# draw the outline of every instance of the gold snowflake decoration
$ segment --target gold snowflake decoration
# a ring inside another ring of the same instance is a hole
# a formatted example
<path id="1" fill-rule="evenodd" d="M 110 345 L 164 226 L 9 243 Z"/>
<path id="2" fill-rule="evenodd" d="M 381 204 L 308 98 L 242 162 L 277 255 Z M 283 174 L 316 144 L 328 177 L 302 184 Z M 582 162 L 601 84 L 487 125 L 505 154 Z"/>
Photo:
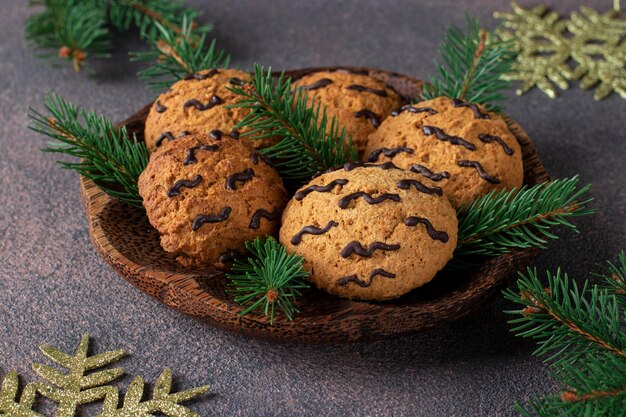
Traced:
<path id="1" fill-rule="evenodd" d="M 35 363 L 32 369 L 46 382 L 31 382 L 26 385 L 18 399 L 19 380 L 16 371 L 7 374 L 0 388 L 0 416 L 13 417 L 45 417 L 32 409 L 38 394 L 57 403 L 56 417 L 72 417 L 76 415 L 77 407 L 82 404 L 103 401 L 102 412 L 96 417 L 152 417 L 156 412 L 171 417 L 198 417 L 200 415 L 179 404 L 208 392 L 209 386 L 204 386 L 171 394 L 172 382 L 172 372 L 168 369 L 164 370 L 155 385 L 151 399 L 142 401 L 144 394 L 144 380 L 138 376 L 132 381 L 124 398 L 123 405 L 119 407 L 120 392 L 116 387 L 108 385 L 123 374 L 123 368 L 118 368 L 89 372 L 119 361 L 126 353 L 122 350 L 111 351 L 88 357 L 89 335 L 84 334 L 74 355 L 69 355 L 54 347 L 48 346 L 39 347 L 43 354 L 57 364 L 66 369 L 64 373 L 55 368 Z"/>
<path id="2" fill-rule="evenodd" d="M 580 80 L 580 87 L 584 89 L 596 87 L 594 98 L 598 101 L 615 91 L 626 100 L 626 22 L 616 10 L 601 14 L 592 9 L 582 6 L 579 12 L 573 12 L 569 20 L 562 19 L 555 11 L 549 11 L 545 5 L 540 5 L 530 9 L 525 9 L 512 2 L 512 11 L 507 13 L 498 12 L 494 13 L 495 17 L 502 20 L 502 27 L 496 32 L 504 39 L 514 39 L 513 45 L 518 54 L 511 72 L 502 78 L 522 82 L 516 93 L 520 96 L 535 86 L 552 98 L 557 97 L 557 88 L 564 90 L 568 88 L 570 80 Z"/>

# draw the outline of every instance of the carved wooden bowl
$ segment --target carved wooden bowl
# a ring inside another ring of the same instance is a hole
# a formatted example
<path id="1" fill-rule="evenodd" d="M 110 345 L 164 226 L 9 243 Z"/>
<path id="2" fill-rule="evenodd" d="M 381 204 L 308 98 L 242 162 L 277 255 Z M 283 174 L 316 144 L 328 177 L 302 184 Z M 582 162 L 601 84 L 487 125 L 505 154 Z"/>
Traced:
<path id="1" fill-rule="evenodd" d="M 127 207 L 99 190 L 92 182 L 83 178 L 81 184 L 83 200 L 89 221 L 91 239 L 98 252 L 124 278 L 144 292 L 182 313 L 196 317 L 221 328 L 247 335 L 297 342 L 348 342 L 379 339 L 430 329 L 468 314 L 493 295 L 513 277 L 517 271 L 528 265 L 536 254 L 536 250 L 524 250 L 484 261 L 480 266 L 470 271 L 438 274 L 433 281 L 396 300 L 385 302 L 361 302 L 339 298 L 314 288 L 305 291 L 299 302 L 300 313 L 291 322 L 278 313 L 273 326 L 262 313 L 254 312 L 242 317 L 238 314 L 243 310 L 234 303 L 232 295 L 227 292 L 227 280 L 222 272 L 210 269 L 202 270 L 184 268 L 176 262 L 175 257 L 161 249 L 158 231 L 151 227 L 145 214 L 140 210 Z M 342 67 L 344 68 L 320 68 L 289 71 L 285 72 L 295 79 L 317 70 L 344 70 L 364 72 L 387 83 L 408 99 L 416 97 L 421 90 L 422 81 L 399 74 L 371 69 Z M 507 123 L 521 145 L 524 164 L 524 183 L 531 185 L 549 180 L 549 176 L 541 162 L 531 141 L 521 127 L 507 117 Z M 120 123 L 142 138 L 144 125 L 150 106 L 146 106 L 128 119 Z"/>

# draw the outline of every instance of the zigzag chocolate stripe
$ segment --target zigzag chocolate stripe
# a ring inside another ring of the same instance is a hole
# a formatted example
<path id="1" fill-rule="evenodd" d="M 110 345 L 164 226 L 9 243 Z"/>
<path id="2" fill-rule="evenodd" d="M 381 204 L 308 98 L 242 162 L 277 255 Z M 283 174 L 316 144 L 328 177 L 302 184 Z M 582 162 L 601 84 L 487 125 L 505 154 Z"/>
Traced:
<path id="1" fill-rule="evenodd" d="M 307 234 L 316 235 L 320 235 L 325 233 L 329 231 L 333 227 L 338 226 L 338 223 L 332 220 L 327 223 L 327 224 L 324 228 L 320 228 L 313 226 L 306 226 L 299 231 L 296 235 L 294 235 L 290 241 L 292 245 L 298 245 L 301 243 L 303 235 Z"/>
<path id="2" fill-rule="evenodd" d="M 444 231 L 439 231 L 434 228 L 432 224 L 428 219 L 420 217 L 415 216 L 411 216 L 404 220 L 405 225 L 410 226 L 415 226 L 418 224 L 423 224 L 425 227 L 428 234 L 432 239 L 442 241 L 440 242 L 446 243 L 449 239 L 448 234 Z"/>
<path id="3" fill-rule="evenodd" d="M 161 104 L 159 100 L 157 100 L 155 104 L 155 109 L 157 113 L 162 113 L 166 111 L 167 109 L 167 107 Z"/>
<path id="4" fill-rule="evenodd" d="M 389 245 L 382 242 L 374 242 L 367 247 L 363 247 L 361 243 L 357 241 L 353 241 L 348 243 L 341 252 L 341 256 L 344 258 L 348 258 L 350 256 L 354 253 L 362 257 L 371 257 L 376 250 L 388 251 L 401 249 L 399 244 L 393 244 Z"/>
<path id="5" fill-rule="evenodd" d="M 366 87 L 362 85 L 354 84 L 350 85 L 345 88 L 349 90 L 354 90 L 360 92 L 365 92 L 373 94 L 382 97 L 386 97 L 388 96 L 386 90 L 382 89 L 374 89 Z"/>
<path id="6" fill-rule="evenodd" d="M 338 204 L 340 208 L 344 209 L 348 207 L 352 200 L 357 199 L 361 197 L 370 205 L 377 204 L 381 203 L 386 200 L 391 200 L 396 202 L 400 202 L 400 197 L 398 194 L 394 194 L 386 193 L 382 194 L 377 197 L 373 197 L 369 194 L 365 192 L 356 192 L 347 195 L 339 200 Z"/>
<path id="7" fill-rule="evenodd" d="M 210 151 L 217 151 L 219 147 L 219 145 L 215 144 L 217 145 L 200 145 L 192 147 L 188 149 L 187 154 L 183 162 L 184 165 L 187 165 L 192 164 L 197 162 L 196 156 L 195 155 L 195 151 L 199 150 Z"/>
<path id="8" fill-rule="evenodd" d="M 219 215 L 200 215 L 196 216 L 192 223 L 192 231 L 198 230 L 203 224 L 208 223 L 213 223 L 222 222 L 227 220 L 232 211 L 232 207 L 224 207 L 221 211 Z"/>
<path id="9" fill-rule="evenodd" d="M 323 78 L 319 80 L 310 85 L 301 86 L 300 88 L 304 89 L 309 91 L 314 90 L 321 88 L 322 88 L 333 83 L 334 82 L 330 79 L 326 78 Z"/>
<path id="10" fill-rule="evenodd" d="M 279 217 L 280 213 L 277 207 L 271 212 L 269 212 L 264 209 L 259 209 L 252 215 L 250 223 L 248 228 L 255 229 L 259 229 L 260 225 L 261 218 L 265 218 L 271 221 L 275 220 Z"/>
<path id="11" fill-rule="evenodd" d="M 359 118 L 364 117 L 370 120 L 371 124 L 377 129 L 380 125 L 381 121 L 380 120 L 380 116 L 370 110 L 366 109 L 362 109 L 354 113 L 354 117 Z"/>
<path id="12" fill-rule="evenodd" d="M 475 169 L 481 178 L 491 183 L 496 184 L 500 184 L 501 180 L 488 174 L 481 165 L 478 161 L 460 160 L 456 163 L 461 167 L 470 167 Z"/>
<path id="13" fill-rule="evenodd" d="M 209 134 L 213 139 L 217 140 L 221 140 L 224 135 L 225 135 L 221 130 L 218 129 L 214 129 L 209 132 Z M 241 133 L 237 130 L 232 130 L 229 134 L 225 134 L 228 136 L 232 138 L 233 139 L 239 139 Z"/>
<path id="14" fill-rule="evenodd" d="M 373 278 L 379 275 L 384 277 L 391 278 L 395 278 L 396 274 L 388 272 L 383 269 L 374 269 L 369 276 L 369 281 L 365 281 L 358 279 L 356 274 L 341 278 L 336 282 L 340 286 L 344 286 L 352 282 L 359 286 L 364 288 L 368 287 L 372 284 Z"/>
<path id="15" fill-rule="evenodd" d="M 514 154 L 514 150 L 507 145 L 501 137 L 493 135 L 487 134 L 480 134 L 478 137 L 482 142 L 487 143 L 496 142 L 500 144 L 507 155 L 512 155 Z"/>
<path id="16" fill-rule="evenodd" d="M 439 173 L 435 173 L 426 167 L 422 165 L 418 164 L 413 164 L 409 170 L 413 172 L 417 173 L 433 181 L 439 181 L 445 178 L 447 179 L 451 177 L 448 171 L 443 171 Z"/>
<path id="17" fill-rule="evenodd" d="M 254 177 L 254 171 L 251 167 L 242 172 L 233 174 L 227 177 L 225 184 L 225 188 L 228 190 L 236 190 L 237 187 L 236 182 L 246 182 L 250 180 Z"/>
<path id="18" fill-rule="evenodd" d="M 473 112 L 476 119 L 490 119 L 490 116 L 488 114 L 482 113 L 480 109 L 476 104 L 463 101 L 464 100 L 456 99 L 452 99 L 451 102 L 452 106 L 456 108 L 457 107 L 466 107 L 470 108 Z"/>
<path id="19" fill-rule="evenodd" d="M 210 78 L 219 73 L 220 72 L 216 69 L 211 69 L 208 73 L 204 74 L 193 73 L 187 74 L 184 78 L 184 80 L 204 80 Z"/>
<path id="20" fill-rule="evenodd" d="M 241 252 L 235 249 L 231 250 L 228 250 L 219 255 L 218 261 L 223 264 L 227 263 L 231 263 L 235 260 L 234 259 L 240 256 L 243 256 Z"/>
<path id="21" fill-rule="evenodd" d="M 164 140 L 167 139 L 171 141 L 176 140 L 170 131 L 165 131 L 167 132 L 164 132 L 158 137 L 155 145 L 157 147 L 161 146 Z"/>
<path id="22" fill-rule="evenodd" d="M 213 95 L 210 100 L 210 101 L 205 104 L 203 104 L 196 99 L 191 99 L 186 101 L 183 105 L 183 110 L 185 110 L 189 107 L 193 107 L 200 111 L 204 111 L 212 108 L 218 105 L 223 103 L 221 98 L 217 95 Z"/>
<path id="23" fill-rule="evenodd" d="M 176 181 L 170 189 L 167 194 L 169 198 L 180 195 L 180 189 L 183 187 L 192 188 L 198 185 L 202 180 L 202 175 L 197 175 L 191 180 L 184 180 L 184 179 Z"/>
<path id="24" fill-rule="evenodd" d="M 435 135 L 437 139 L 449 142 L 454 145 L 459 145 L 473 151 L 476 149 L 475 145 L 458 136 L 453 136 L 449 135 L 439 128 L 438 127 L 425 125 L 426 126 L 422 126 L 422 132 L 427 136 Z"/>
<path id="25" fill-rule="evenodd" d="M 339 185 L 341 186 L 346 185 L 349 181 L 346 179 L 337 179 L 332 181 L 328 184 L 324 186 L 314 185 L 308 187 L 304 189 L 297 192 L 294 197 L 297 201 L 301 201 L 305 196 L 312 192 L 328 192 L 332 190 L 335 186 Z"/>
<path id="26" fill-rule="evenodd" d="M 371 152 L 368 158 L 368 162 L 373 162 L 377 161 L 382 152 L 385 156 L 391 158 L 395 157 L 398 154 L 404 152 L 410 154 L 414 153 L 414 149 L 406 147 L 400 147 L 390 148 L 382 147 Z"/>
<path id="27" fill-rule="evenodd" d="M 391 116 L 395 117 L 402 113 L 402 112 L 407 111 L 411 113 L 419 113 L 426 112 L 430 115 L 433 115 L 438 113 L 437 111 L 430 107 L 415 107 L 411 105 L 405 105 L 391 112 Z"/>
<path id="28" fill-rule="evenodd" d="M 257 151 L 254 151 L 250 153 L 249 158 L 251 162 L 255 165 L 258 165 L 259 161 L 262 161 L 271 166 L 273 165 L 272 162 L 267 156 L 262 153 Z"/>
<path id="29" fill-rule="evenodd" d="M 401 180 L 396 184 L 399 189 L 408 190 L 413 186 L 419 191 L 430 195 L 435 194 L 439 196 L 443 196 L 443 190 L 439 187 L 430 187 L 426 186 L 418 180 L 410 179 Z"/>

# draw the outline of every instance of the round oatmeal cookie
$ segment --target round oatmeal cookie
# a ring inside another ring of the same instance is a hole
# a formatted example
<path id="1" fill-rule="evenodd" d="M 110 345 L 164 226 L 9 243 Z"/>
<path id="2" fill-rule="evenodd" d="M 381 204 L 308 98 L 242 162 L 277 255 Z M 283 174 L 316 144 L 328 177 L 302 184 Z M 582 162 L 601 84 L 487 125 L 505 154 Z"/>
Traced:
<path id="1" fill-rule="evenodd" d="M 328 118 L 336 117 L 340 127 L 344 127 L 347 134 L 351 136 L 359 152 L 363 153 L 368 136 L 377 129 L 390 112 L 402 105 L 403 100 L 394 90 L 383 83 L 367 75 L 342 71 L 323 72 L 312 73 L 301 78 L 294 82 L 294 86 L 305 89 L 309 91 L 309 103 L 318 100 L 327 110 Z"/>
<path id="2" fill-rule="evenodd" d="M 390 163 L 380 164 L 349 163 L 340 169 L 322 174 L 300 189 L 288 204 L 283 214 L 279 240 L 288 250 L 304 257 L 304 267 L 311 272 L 310 278 L 319 288 L 343 297 L 366 300 L 385 300 L 398 297 L 432 280 L 435 275 L 451 258 L 456 245 L 458 224 L 455 211 L 439 187 L 434 186 L 418 174 L 399 169 Z"/>
<path id="3" fill-rule="evenodd" d="M 145 142 L 149 150 L 153 151 L 164 143 L 176 140 L 189 134 L 202 134 L 215 137 L 230 136 L 235 138 L 239 137 L 240 132 L 232 128 L 249 113 L 249 109 L 237 108 L 226 108 L 238 101 L 238 96 L 227 89 L 248 79 L 248 73 L 238 70 L 221 68 L 201 71 L 187 76 L 170 87 L 167 91 L 160 95 L 152 106 L 145 123 Z M 268 144 L 266 140 L 252 141 L 257 148 Z"/>
<path id="4" fill-rule="evenodd" d="M 519 144 L 501 116 L 484 110 L 481 106 L 456 99 L 441 97 L 414 105 L 404 106 L 396 111 L 370 136 L 364 158 L 367 162 L 379 162 L 392 161 L 396 165 L 419 174 L 440 186 L 455 208 L 469 203 L 495 189 L 509 189 L 522 186 L 523 176 L 522 151 Z"/>
<path id="5" fill-rule="evenodd" d="M 148 165 L 139 178 L 139 189 L 150 223 L 160 232 L 162 248 L 178 255 L 177 260 L 184 265 L 208 265 L 224 269 L 236 254 L 244 251 L 244 242 L 260 236 L 276 235 L 282 211 L 288 198 L 279 175 L 266 159 L 248 143 L 226 137 L 216 140 L 204 135 L 188 135 L 178 140 L 165 143 L 152 154 Z"/>

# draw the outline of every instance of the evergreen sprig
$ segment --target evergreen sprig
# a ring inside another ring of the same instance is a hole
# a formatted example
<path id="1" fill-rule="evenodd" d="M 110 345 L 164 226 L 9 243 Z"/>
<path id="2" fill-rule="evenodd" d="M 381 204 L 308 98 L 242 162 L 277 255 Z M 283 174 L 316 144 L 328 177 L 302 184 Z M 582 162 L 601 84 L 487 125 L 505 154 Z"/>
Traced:
<path id="1" fill-rule="evenodd" d="M 248 128 L 248 131 L 242 134 L 256 140 L 271 137 L 278 137 L 282 140 L 275 145 L 262 149 L 263 153 L 272 159 L 284 179 L 298 183 L 308 180 L 316 173 L 357 159 L 357 154 L 351 139 L 339 125 L 335 117 L 329 119 L 324 108 L 320 102 L 311 105 L 307 104 L 308 92 L 302 89 L 292 89 L 291 80 L 282 73 L 277 79 L 272 76 L 271 68 L 267 70 L 255 64 L 254 71 L 248 81 L 239 86 L 230 87 L 231 91 L 241 96 L 240 100 L 234 107 L 250 108 L 250 114 L 237 124 L 236 129 Z"/>
<path id="2" fill-rule="evenodd" d="M 131 52 L 131 61 L 152 61 L 154 64 L 138 73 L 139 78 L 146 81 L 149 87 L 156 91 L 162 90 L 191 73 L 212 68 L 229 66 L 230 57 L 222 50 L 218 50 L 214 39 L 208 43 L 206 30 L 199 32 L 194 28 L 192 20 L 184 16 L 180 31 L 167 25 L 157 22 L 153 25 L 158 31 L 152 40 L 152 50 L 145 52 Z"/>
<path id="3" fill-rule="evenodd" d="M 258 237 L 252 242 L 247 242 L 246 247 L 250 256 L 245 260 L 235 259 L 231 272 L 226 275 L 231 282 L 231 292 L 235 293 L 235 302 L 246 307 L 240 314 L 244 315 L 260 307 L 273 325 L 276 309 L 280 309 L 288 319 L 292 320 L 294 315 L 299 312 L 295 305 L 297 297 L 301 295 L 300 290 L 309 287 L 305 280 L 309 273 L 302 268 L 303 257 L 293 254 L 288 254 L 285 247 L 281 246 L 274 238 L 269 237 L 264 241 Z"/>
<path id="4" fill-rule="evenodd" d="M 29 117 L 32 123 L 29 128 L 53 139 L 43 151 L 63 154 L 78 158 L 80 162 L 58 162 L 63 168 L 70 169 L 91 180 L 102 190 L 113 197 L 127 204 L 140 207 L 142 201 L 138 191 L 138 178 L 147 165 L 149 157 L 145 145 L 134 138 L 130 139 L 126 128 L 115 129 L 112 123 L 103 116 L 83 109 L 68 102 L 56 94 L 45 95 L 44 106 L 49 115 L 45 115 L 33 109 L 29 109 Z"/>
<path id="5" fill-rule="evenodd" d="M 490 33 L 481 28 L 478 20 L 466 16 L 466 32 L 451 24 L 439 48 L 442 63 L 437 64 L 438 77 L 432 77 L 429 84 L 425 84 L 422 99 L 431 99 L 441 96 L 462 99 L 472 102 L 486 105 L 489 110 L 496 111 L 501 110 L 499 106 L 492 104 L 506 98 L 501 92 L 510 88 L 510 82 L 501 78 L 510 70 L 515 57 L 515 53 L 512 48 L 512 40 L 503 41 L 496 34 Z"/>
<path id="6" fill-rule="evenodd" d="M 576 226 L 568 221 L 572 218 L 590 214 L 596 211 L 585 206 L 593 199 L 579 200 L 589 190 L 590 185 L 578 187 L 579 178 L 576 176 L 569 179 L 558 180 L 529 187 L 524 186 L 520 189 L 494 191 L 476 200 L 468 206 L 462 207 L 458 210 L 459 227 L 457 248 L 455 250 L 453 260 L 447 265 L 449 269 L 467 268 L 478 264 L 483 257 L 495 257 L 514 250 L 535 247 L 543 249 L 549 240 L 559 239 L 551 228 L 560 225 L 577 232 Z"/>
<path id="7" fill-rule="evenodd" d="M 534 398 L 527 406 L 516 404 L 517 410 L 524 416 L 622 416 L 626 406 L 626 300 L 623 296 L 626 273 L 626 253 L 620 252 L 618 265 L 609 263 L 608 273 L 602 274 L 603 285 L 591 285 L 587 280 L 580 286 L 559 269 L 555 274 L 547 273 L 547 288 L 534 269 L 528 269 L 525 274 L 521 273 L 517 284 L 520 292 L 507 290 L 503 293 L 507 299 L 523 306 L 521 310 L 505 311 L 518 317 L 509 321 L 515 326 L 512 330 L 519 336 L 537 340 L 539 345 L 534 354 L 545 357 L 550 366 L 552 376 L 565 387 L 560 394 Z"/>

